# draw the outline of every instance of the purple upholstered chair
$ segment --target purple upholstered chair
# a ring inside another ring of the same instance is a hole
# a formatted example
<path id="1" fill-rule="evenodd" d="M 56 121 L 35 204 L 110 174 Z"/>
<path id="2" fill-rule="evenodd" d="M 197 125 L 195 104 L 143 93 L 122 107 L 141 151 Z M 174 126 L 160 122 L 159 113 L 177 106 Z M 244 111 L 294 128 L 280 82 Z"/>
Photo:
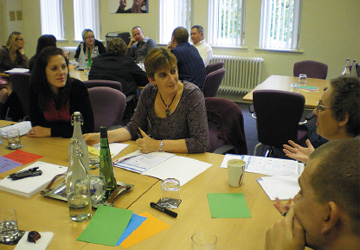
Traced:
<path id="1" fill-rule="evenodd" d="M 221 68 L 223 68 L 224 62 L 225 61 L 219 61 L 215 62 L 206 66 L 206 74 L 208 74 L 212 72 Z"/>
<path id="2" fill-rule="evenodd" d="M 84 81 L 85 86 L 88 88 L 104 86 L 109 87 L 116 89 L 120 91 L 122 91 L 122 85 L 119 81 L 107 80 L 87 80 L 89 81 Z"/>
<path id="3" fill-rule="evenodd" d="M 304 110 L 305 99 L 303 95 L 286 91 L 266 90 L 258 90 L 253 92 L 253 101 L 257 122 L 258 140 L 260 143 L 255 147 L 254 154 L 256 156 L 257 149 L 262 145 L 266 145 L 271 146 L 271 150 L 267 151 L 266 155 L 270 155 L 273 148 L 282 148 L 290 139 L 300 144 L 306 140 L 308 135 L 308 129 L 304 126 L 298 126 Z"/>
<path id="4" fill-rule="evenodd" d="M 208 152 L 223 154 L 228 153 L 243 154 L 247 154 L 247 148 L 245 135 L 244 130 L 244 124 L 242 112 L 239 106 L 233 102 L 226 99 L 214 97 L 205 97 L 205 102 L 207 113 L 209 127 L 210 143 L 210 147 Z"/>
<path id="5" fill-rule="evenodd" d="M 217 70 L 208 74 L 205 79 L 204 84 L 202 91 L 203 91 L 204 97 L 215 97 L 219 87 L 221 83 L 224 76 L 226 70 L 223 68 L 221 68 Z"/>
<path id="6" fill-rule="evenodd" d="M 328 70 L 328 66 L 325 64 L 320 62 L 308 60 L 305 61 L 295 62 L 293 69 L 293 75 L 298 78 L 299 74 L 305 74 L 310 78 L 326 79 Z"/>
<path id="7" fill-rule="evenodd" d="M 109 87 L 93 87 L 88 89 L 89 95 L 90 100 L 94 116 L 94 131 L 97 132 L 100 130 L 100 126 L 105 126 L 108 128 L 115 125 L 120 125 L 123 117 L 126 105 L 126 98 L 124 94 L 120 91 L 116 89 Z"/>

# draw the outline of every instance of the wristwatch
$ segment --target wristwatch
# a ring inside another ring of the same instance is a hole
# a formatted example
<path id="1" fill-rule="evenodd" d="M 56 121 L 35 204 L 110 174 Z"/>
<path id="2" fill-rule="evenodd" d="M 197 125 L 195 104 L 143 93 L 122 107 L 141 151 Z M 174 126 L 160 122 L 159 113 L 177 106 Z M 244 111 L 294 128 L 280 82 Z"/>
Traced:
<path id="1" fill-rule="evenodd" d="M 164 147 L 163 142 L 161 139 L 159 147 L 159 151 L 162 152 L 163 150 L 163 145 Z"/>

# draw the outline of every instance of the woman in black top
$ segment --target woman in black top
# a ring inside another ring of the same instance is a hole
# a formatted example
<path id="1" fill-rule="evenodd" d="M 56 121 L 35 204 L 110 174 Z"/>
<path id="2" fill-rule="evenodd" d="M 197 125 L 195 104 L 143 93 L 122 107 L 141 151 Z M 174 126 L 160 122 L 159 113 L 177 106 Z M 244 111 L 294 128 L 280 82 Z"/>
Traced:
<path id="1" fill-rule="evenodd" d="M 71 124 L 71 116 L 75 111 L 79 111 L 83 117 L 83 126 L 82 131 L 85 133 L 92 132 L 94 125 L 94 119 L 87 89 L 83 83 L 77 79 L 69 78 L 68 61 L 61 49 L 54 47 L 46 47 L 40 53 L 36 61 L 32 72 L 30 81 L 31 85 L 30 90 L 30 118 L 33 128 L 29 131 L 28 136 L 33 137 L 71 137 L 73 132 Z"/>
<path id="2" fill-rule="evenodd" d="M 54 46 L 56 47 L 56 37 L 52 35 L 43 35 L 38 38 L 36 53 L 33 57 L 32 56 L 29 62 L 29 67 L 30 71 L 31 71 L 34 65 L 36 59 L 39 54 L 45 47 Z"/>
<path id="3" fill-rule="evenodd" d="M 106 50 L 102 42 L 99 41 L 95 39 L 93 31 L 89 29 L 86 29 L 82 32 L 83 42 L 79 44 L 78 48 L 76 49 L 76 53 L 74 57 L 74 58 L 78 59 L 80 54 L 81 44 L 85 45 L 83 47 L 83 49 L 86 56 L 88 54 L 88 50 L 90 50 L 90 54 L 92 54 L 95 47 L 98 47 L 98 53 L 101 54 L 106 53 Z"/>

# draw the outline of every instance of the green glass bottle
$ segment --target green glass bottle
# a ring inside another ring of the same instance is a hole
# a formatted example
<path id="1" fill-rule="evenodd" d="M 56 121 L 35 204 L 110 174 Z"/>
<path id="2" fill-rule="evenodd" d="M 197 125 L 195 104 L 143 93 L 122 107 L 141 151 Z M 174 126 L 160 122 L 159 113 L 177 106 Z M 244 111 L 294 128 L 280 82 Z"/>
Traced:
<path id="1" fill-rule="evenodd" d="M 116 189 L 117 185 L 116 180 L 114 176 L 112 159 L 108 142 L 107 132 L 107 128 L 105 127 L 100 127 L 100 179 L 104 182 L 106 189 L 105 196 L 104 194 L 104 199 L 106 200 L 111 196 L 112 192 Z"/>
<path id="2" fill-rule="evenodd" d="M 90 48 L 87 48 L 87 69 L 90 70 L 92 65 L 92 60 Z"/>

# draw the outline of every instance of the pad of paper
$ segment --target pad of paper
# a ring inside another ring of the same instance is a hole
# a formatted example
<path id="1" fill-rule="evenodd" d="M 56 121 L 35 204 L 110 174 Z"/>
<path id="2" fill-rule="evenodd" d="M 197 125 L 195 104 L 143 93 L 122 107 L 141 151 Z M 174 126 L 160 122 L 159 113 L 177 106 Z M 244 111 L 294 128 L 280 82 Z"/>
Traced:
<path id="1" fill-rule="evenodd" d="M 148 212 L 144 212 L 138 215 L 143 216 L 148 218 L 133 232 L 133 233 L 120 244 L 121 247 L 126 248 L 127 248 L 136 244 L 170 227 L 169 225 L 153 216 L 149 213 Z"/>
<path id="2" fill-rule="evenodd" d="M 207 194 L 212 218 L 251 218 L 251 214 L 246 203 L 243 193 L 209 193 Z"/>
<path id="3" fill-rule="evenodd" d="M 89 224 L 77 240 L 82 241 L 98 244 L 113 246 L 115 246 L 121 235 L 122 235 L 130 220 L 132 215 L 132 211 L 113 207 L 109 207 L 100 205 L 97 209 L 92 218 Z"/>

